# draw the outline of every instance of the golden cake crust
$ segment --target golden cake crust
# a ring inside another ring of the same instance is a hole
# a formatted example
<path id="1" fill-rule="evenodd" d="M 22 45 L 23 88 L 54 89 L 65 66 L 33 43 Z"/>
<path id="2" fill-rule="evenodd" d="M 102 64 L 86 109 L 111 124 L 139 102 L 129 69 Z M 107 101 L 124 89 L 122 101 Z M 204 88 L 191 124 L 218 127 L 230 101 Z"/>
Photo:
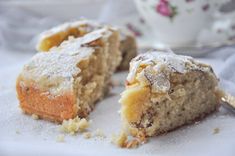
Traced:
<path id="1" fill-rule="evenodd" d="M 59 46 L 63 41 L 67 40 L 69 36 L 78 37 L 84 36 L 86 34 L 92 31 L 96 28 L 97 29 L 101 28 L 100 25 L 92 21 L 86 20 L 79 20 L 81 21 L 69 22 L 65 23 L 52 28 L 48 30 L 47 30 L 40 34 L 38 43 L 36 47 L 37 50 L 40 51 L 46 52 L 50 50 L 52 47 Z"/>
<path id="2" fill-rule="evenodd" d="M 21 77 L 18 77 L 16 84 L 16 88 L 20 105 L 21 108 L 28 114 L 36 114 L 41 118 L 47 119 L 51 121 L 57 122 L 61 122 L 65 119 L 69 119 L 74 117 L 77 115 L 78 109 L 76 105 L 76 98 L 74 94 L 75 93 L 69 92 L 65 93 L 62 95 L 55 96 L 50 94 L 49 92 L 44 92 L 39 89 L 36 88 L 34 83 L 31 83 L 28 88 L 21 84 L 23 82 L 22 81 Z"/>

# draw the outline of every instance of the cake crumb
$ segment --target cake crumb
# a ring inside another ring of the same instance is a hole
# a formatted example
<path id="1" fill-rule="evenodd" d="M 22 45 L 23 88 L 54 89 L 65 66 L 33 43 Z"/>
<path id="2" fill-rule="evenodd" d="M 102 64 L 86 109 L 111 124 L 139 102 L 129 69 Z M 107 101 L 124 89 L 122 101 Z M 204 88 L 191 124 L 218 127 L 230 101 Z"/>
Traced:
<path id="1" fill-rule="evenodd" d="M 124 148 L 130 148 L 128 149 L 136 148 L 141 144 L 143 144 L 147 142 L 147 139 L 145 135 L 143 134 L 145 133 L 139 133 L 134 137 L 130 136 L 129 138 L 128 135 L 123 131 L 118 134 L 120 135 L 115 135 L 115 133 L 112 137 L 112 141 L 111 139 L 112 143 L 113 143 L 119 147 Z"/>
<path id="2" fill-rule="evenodd" d="M 93 135 L 89 132 L 84 132 L 83 135 L 84 138 L 87 139 L 91 138 L 92 136 Z"/>
<path id="3" fill-rule="evenodd" d="M 95 136 L 99 137 L 104 138 L 106 137 L 104 133 L 101 129 L 97 129 L 95 132 Z"/>
<path id="4" fill-rule="evenodd" d="M 220 131 L 220 129 L 218 128 L 214 128 L 213 133 L 214 134 L 218 134 Z"/>
<path id="5" fill-rule="evenodd" d="M 73 135 L 79 132 L 84 132 L 89 126 L 89 122 L 84 118 L 80 119 L 78 116 L 73 119 L 65 120 L 64 120 L 61 126 L 60 127 L 61 130 L 66 133 L 71 133 L 69 134 Z"/>
<path id="6" fill-rule="evenodd" d="M 26 112 L 19 106 L 18 106 L 22 114 L 26 114 Z"/>
<path id="7" fill-rule="evenodd" d="M 85 131 L 89 126 L 89 122 L 84 118 L 82 118 L 78 124 L 78 127 L 80 131 Z"/>
<path id="8" fill-rule="evenodd" d="M 118 135 L 113 134 L 111 142 L 119 147 L 123 148 L 126 147 L 126 143 L 128 139 L 127 134 L 124 132 L 122 132 Z"/>
<path id="9" fill-rule="evenodd" d="M 35 114 L 32 114 L 32 118 L 35 120 L 38 120 L 39 118 L 39 116 Z"/>
<path id="10" fill-rule="evenodd" d="M 20 134 L 20 131 L 18 130 L 14 131 L 17 133 L 15 134 Z"/>
<path id="11" fill-rule="evenodd" d="M 141 131 L 137 133 L 136 137 L 140 143 L 144 144 L 145 143 L 148 141 L 146 135 L 142 132 Z"/>
<path id="12" fill-rule="evenodd" d="M 62 135 L 58 135 L 56 138 L 56 141 L 59 142 L 64 142 L 65 140 L 64 141 L 65 136 L 61 134 Z"/>
<path id="13" fill-rule="evenodd" d="M 137 148 L 138 147 L 140 142 L 136 139 L 134 139 L 132 140 L 127 142 L 126 144 L 126 148 Z"/>

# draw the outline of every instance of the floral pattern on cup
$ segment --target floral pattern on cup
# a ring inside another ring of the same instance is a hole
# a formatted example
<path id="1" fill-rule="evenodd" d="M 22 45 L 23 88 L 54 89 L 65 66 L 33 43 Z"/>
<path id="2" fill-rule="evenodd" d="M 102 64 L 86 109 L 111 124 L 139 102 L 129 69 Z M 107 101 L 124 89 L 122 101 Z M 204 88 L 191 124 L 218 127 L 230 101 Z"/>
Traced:
<path id="1" fill-rule="evenodd" d="M 195 1 L 193 0 L 185 0 L 187 3 Z"/>
<path id="2" fill-rule="evenodd" d="M 156 10 L 156 12 L 165 17 L 167 17 L 171 19 L 173 19 L 177 14 L 177 7 L 171 5 L 168 0 L 160 0 L 158 4 L 157 4 L 155 8 Z"/>
<path id="3" fill-rule="evenodd" d="M 136 37 L 141 37 L 142 36 L 142 32 L 135 26 L 130 23 L 127 23 L 126 25 L 127 29 L 131 31 Z"/>
<path id="4" fill-rule="evenodd" d="M 206 11 L 210 8 L 209 4 L 206 4 L 202 6 L 202 10 L 205 11 Z"/>

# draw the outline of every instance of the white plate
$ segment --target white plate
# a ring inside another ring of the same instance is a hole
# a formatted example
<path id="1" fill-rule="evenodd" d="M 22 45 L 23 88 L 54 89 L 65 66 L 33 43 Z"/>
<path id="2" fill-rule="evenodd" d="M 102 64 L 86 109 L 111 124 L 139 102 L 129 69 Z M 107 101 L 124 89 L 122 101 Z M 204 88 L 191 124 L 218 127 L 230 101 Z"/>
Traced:
<path id="1" fill-rule="evenodd" d="M 182 156 L 187 155 L 194 156 L 201 155 L 222 156 L 220 155 L 234 156 L 235 150 L 234 148 L 235 144 L 235 119 L 233 115 L 221 109 L 219 112 L 208 117 L 199 123 L 183 127 L 167 134 L 151 138 L 149 142 L 136 149 L 120 149 L 110 143 L 111 135 L 118 132 L 121 124 L 118 112 L 120 105 L 118 102 L 119 94 L 124 88 L 122 87 L 117 87 L 113 89 L 109 97 L 98 103 L 95 109 L 91 114 L 90 117 L 93 121 L 89 130 L 93 132 L 98 128 L 104 131 L 107 137 L 104 139 L 96 138 L 92 138 L 88 140 L 84 139 L 80 134 L 74 136 L 66 135 L 63 143 L 56 142 L 56 137 L 61 133 L 57 124 L 41 120 L 34 120 L 29 116 L 22 114 L 18 106 L 18 102 L 15 91 L 15 79 L 23 64 L 17 64 L 11 67 L 0 70 L 0 125 L 1 129 L 0 130 L 0 155 L 4 156 L 25 155 L 23 156 L 40 155 L 112 155 L 131 155 L 135 156 L 140 155 L 159 155 L 163 156 L 174 155 L 178 155 Z M 117 73 L 113 78 L 123 83 L 127 73 Z M 219 128 L 220 132 L 217 134 L 213 134 L 214 128 Z"/>

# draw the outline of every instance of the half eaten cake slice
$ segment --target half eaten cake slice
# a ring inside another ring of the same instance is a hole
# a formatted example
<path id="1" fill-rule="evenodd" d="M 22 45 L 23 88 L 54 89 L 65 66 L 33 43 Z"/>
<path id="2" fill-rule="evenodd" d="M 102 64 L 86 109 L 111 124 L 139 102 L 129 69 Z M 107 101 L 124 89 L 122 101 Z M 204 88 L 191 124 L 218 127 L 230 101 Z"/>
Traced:
<path id="1" fill-rule="evenodd" d="M 21 108 L 28 114 L 35 114 L 42 118 L 60 122 L 66 119 L 74 118 L 75 116 L 86 117 L 92 110 L 96 101 L 102 98 L 107 91 L 110 78 L 112 74 L 120 63 L 121 55 L 119 49 L 119 33 L 114 29 L 107 27 L 106 28 L 98 29 L 87 34 L 80 38 L 70 38 L 62 43 L 60 46 L 52 48 L 49 53 L 38 53 L 26 64 L 18 77 L 16 87 Z"/>
<path id="2" fill-rule="evenodd" d="M 144 134 L 146 136 L 152 136 L 167 132 L 183 125 L 191 123 L 218 109 L 222 93 L 218 88 L 218 80 L 211 67 L 208 65 L 198 62 L 192 58 L 175 54 L 170 52 L 158 52 L 154 51 L 149 53 L 141 54 L 133 59 L 130 64 L 130 69 L 126 83 L 126 90 L 121 95 L 120 103 L 122 104 L 121 109 L 121 114 L 124 126 L 133 136 L 138 135 L 138 133 Z"/>
<path id="3" fill-rule="evenodd" d="M 46 52 L 51 51 L 49 50 L 55 46 L 59 46 L 62 42 L 66 40 L 71 36 L 75 37 L 75 38 L 84 36 L 86 34 L 98 29 L 100 29 L 107 26 L 108 25 L 98 23 L 94 21 L 88 20 L 82 19 L 84 20 L 80 20 L 72 22 L 68 22 L 57 26 L 47 30 L 40 34 L 36 49 L 39 51 Z M 129 63 L 133 57 L 137 56 L 137 46 L 135 38 L 133 34 L 129 31 L 123 28 L 117 28 L 118 31 L 120 35 L 120 48 L 119 46 L 121 53 L 121 62 L 118 68 L 116 69 L 121 70 L 127 70 L 129 67 Z"/>

